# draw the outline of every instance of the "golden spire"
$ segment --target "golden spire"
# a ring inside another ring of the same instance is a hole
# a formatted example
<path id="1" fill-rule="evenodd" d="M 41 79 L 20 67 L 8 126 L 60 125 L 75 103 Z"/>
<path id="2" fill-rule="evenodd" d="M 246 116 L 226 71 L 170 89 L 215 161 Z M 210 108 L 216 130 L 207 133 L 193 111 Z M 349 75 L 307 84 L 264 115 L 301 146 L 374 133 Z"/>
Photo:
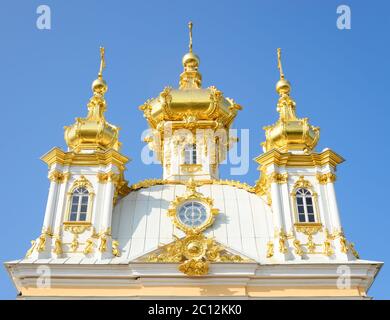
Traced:
<path id="1" fill-rule="evenodd" d="M 105 59 L 105 51 L 104 47 L 100 47 L 100 66 L 98 74 L 98 78 L 92 83 L 92 90 L 94 94 L 104 95 L 105 93 L 108 89 L 107 85 L 103 78 L 103 71 L 106 66 Z"/>
<path id="2" fill-rule="evenodd" d="M 281 48 L 278 48 L 277 51 L 278 63 L 278 67 L 280 74 L 280 79 L 284 79 L 284 75 L 282 67 L 281 58 Z"/>
<path id="3" fill-rule="evenodd" d="M 202 79 L 201 75 L 198 71 L 199 63 L 200 61 L 197 55 L 193 53 L 193 34 L 192 32 L 193 28 L 193 24 L 191 21 L 188 23 L 189 33 L 189 52 L 183 57 L 182 61 L 184 68 L 184 72 L 180 76 L 179 88 L 181 89 L 196 88 L 200 88 Z"/>
<path id="4" fill-rule="evenodd" d="M 105 59 L 105 49 L 104 47 L 100 47 L 100 54 L 101 58 L 100 67 L 98 75 L 99 80 L 100 79 L 102 79 L 102 76 L 103 70 L 106 66 Z"/>
<path id="5" fill-rule="evenodd" d="M 191 20 L 188 24 L 189 30 L 189 51 L 191 54 L 193 50 L 192 46 L 193 47 L 192 31 L 193 24 Z"/>
<path id="6" fill-rule="evenodd" d="M 104 113 L 106 110 L 106 102 L 104 96 L 108 88 L 107 84 L 103 78 L 103 71 L 106 66 L 105 59 L 105 51 L 104 47 L 100 47 L 100 66 L 98 74 L 98 78 L 93 81 L 92 86 L 93 95 L 90 99 L 88 105 L 88 113 L 86 118 L 76 118 L 76 123 L 70 126 L 65 127 L 65 139 L 67 144 L 70 149 L 76 152 L 81 152 L 85 150 L 106 150 L 112 148 L 119 151 L 120 144 L 118 140 L 118 135 L 119 129 L 115 126 L 108 123 L 105 118 Z"/>
<path id="7" fill-rule="evenodd" d="M 280 75 L 280 79 L 277 83 L 276 86 L 276 90 L 280 95 L 287 94 L 287 95 L 290 93 L 291 87 L 290 83 L 285 78 L 283 71 L 281 59 L 281 50 L 279 47 L 277 50 L 277 55 L 278 67 Z"/>
<path id="8" fill-rule="evenodd" d="M 276 90 L 280 97 L 277 104 L 277 110 L 279 114 L 279 120 L 273 125 L 265 127 L 266 141 L 262 144 L 265 151 L 267 151 L 276 148 L 284 152 L 292 150 L 309 152 L 315 147 L 319 139 L 319 128 L 310 125 L 307 118 L 299 119 L 296 115 L 296 102 L 290 97 L 291 85 L 285 78 L 282 66 L 281 57 L 281 49 L 277 48 L 277 64 L 279 71 L 280 78 L 276 85 Z"/>

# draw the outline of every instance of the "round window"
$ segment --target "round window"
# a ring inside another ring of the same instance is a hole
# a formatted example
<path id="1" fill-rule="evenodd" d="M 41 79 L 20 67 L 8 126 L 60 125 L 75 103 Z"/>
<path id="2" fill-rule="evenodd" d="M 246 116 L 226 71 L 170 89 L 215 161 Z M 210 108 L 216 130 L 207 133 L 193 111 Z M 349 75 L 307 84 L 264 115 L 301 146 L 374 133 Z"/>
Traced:
<path id="1" fill-rule="evenodd" d="M 180 207 L 179 208 L 177 213 L 178 219 L 181 223 L 189 227 L 193 227 L 195 228 L 200 226 L 205 223 L 206 219 L 207 221 L 208 213 L 206 208 L 202 203 L 195 201 L 190 201 L 185 203 Z"/>

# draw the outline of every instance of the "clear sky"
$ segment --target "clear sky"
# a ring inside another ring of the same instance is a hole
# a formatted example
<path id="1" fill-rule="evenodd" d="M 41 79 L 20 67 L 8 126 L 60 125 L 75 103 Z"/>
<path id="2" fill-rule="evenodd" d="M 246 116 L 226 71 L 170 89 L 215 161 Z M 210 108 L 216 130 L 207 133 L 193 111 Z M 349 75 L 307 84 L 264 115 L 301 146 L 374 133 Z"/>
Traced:
<path id="1" fill-rule="evenodd" d="M 91 95 L 90 84 L 96 78 L 99 62 L 99 45 L 105 45 L 107 66 L 105 76 L 109 86 L 107 120 L 121 127 L 122 152 L 134 160 L 128 165 L 126 177 L 131 183 L 147 178 L 161 176 L 161 166 L 155 165 L 145 166 L 139 157 L 144 144 L 139 137 L 147 125 L 138 107 L 147 99 L 155 96 L 167 85 L 177 86 L 179 75 L 182 70 L 181 59 L 188 46 L 187 21 L 194 20 L 194 51 L 200 56 L 204 87 L 214 85 L 243 106 L 234 127 L 250 129 L 250 159 L 263 152 L 259 145 L 264 139 L 263 127 L 277 120 L 275 84 L 278 78 L 276 63 L 276 47 L 283 48 L 284 72 L 292 84 L 292 95 L 296 101 L 298 115 L 310 118 L 312 124 L 322 128 L 318 151 L 328 146 L 348 160 L 339 166 L 336 187 L 343 226 L 348 239 L 354 243 L 362 258 L 386 262 L 369 293 L 377 299 L 389 298 L 390 270 L 386 264 L 390 257 L 387 234 L 390 230 L 390 213 L 388 208 L 390 172 L 386 162 L 390 157 L 389 144 L 389 59 L 390 3 L 386 1 L 282 1 L 105 1 L 3 0 L 1 7 L 0 32 L 0 111 L 1 184 L 2 204 L 1 208 L 0 259 L 6 261 L 23 257 L 31 241 L 40 234 L 48 189 L 47 166 L 38 158 L 55 146 L 64 147 L 63 126 L 73 124 L 74 118 L 86 115 L 86 104 Z M 51 30 L 40 30 L 36 28 L 37 6 L 47 4 L 51 9 Z M 338 30 L 336 7 L 342 4 L 350 5 L 352 13 L 350 30 Z M 4 268 L 0 268 L 0 298 L 14 299 L 16 292 Z M 256 164 L 251 161 L 249 174 L 232 178 L 253 184 L 259 175 Z M 227 166 L 222 168 L 222 178 L 230 178 Z"/>

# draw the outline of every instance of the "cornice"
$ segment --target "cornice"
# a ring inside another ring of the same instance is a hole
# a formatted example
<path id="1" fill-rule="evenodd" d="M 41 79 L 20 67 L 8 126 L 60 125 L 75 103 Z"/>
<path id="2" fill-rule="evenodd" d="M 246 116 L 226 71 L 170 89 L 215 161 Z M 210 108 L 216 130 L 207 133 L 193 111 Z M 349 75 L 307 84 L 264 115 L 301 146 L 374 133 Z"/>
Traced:
<path id="1" fill-rule="evenodd" d="M 278 149 L 273 149 L 259 156 L 254 159 L 262 167 L 266 167 L 272 164 L 279 166 L 290 167 L 321 167 L 326 165 L 330 165 L 336 169 L 337 165 L 345 161 L 340 155 L 329 149 L 324 150 L 320 153 L 299 154 L 287 153 L 283 153 L 277 150 Z"/>
<path id="2" fill-rule="evenodd" d="M 112 164 L 118 167 L 121 171 L 125 170 L 125 164 L 131 160 L 114 149 L 110 149 L 106 151 L 98 151 L 91 153 L 76 153 L 72 151 L 65 152 L 56 146 L 47 153 L 41 157 L 42 162 L 43 161 L 50 167 L 54 164 L 78 166 L 90 166 L 107 165 Z"/>

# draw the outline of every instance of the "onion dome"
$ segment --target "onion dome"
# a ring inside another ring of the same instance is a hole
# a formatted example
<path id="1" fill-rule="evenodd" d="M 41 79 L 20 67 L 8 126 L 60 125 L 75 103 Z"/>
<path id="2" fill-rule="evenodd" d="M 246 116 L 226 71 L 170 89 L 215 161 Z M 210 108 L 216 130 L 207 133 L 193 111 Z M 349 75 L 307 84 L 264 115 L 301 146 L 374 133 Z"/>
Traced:
<path id="1" fill-rule="evenodd" d="M 280 73 L 280 79 L 276 85 L 276 90 L 280 97 L 277 104 L 277 110 L 279 114 L 279 118 L 275 124 L 263 128 L 265 129 L 266 141 L 262 143 L 265 152 L 274 149 L 278 149 L 283 152 L 296 151 L 301 151 L 308 153 L 314 149 L 318 142 L 320 134 L 319 128 L 313 126 L 308 123 L 308 118 L 297 118 L 296 113 L 296 102 L 290 97 L 291 85 L 288 80 L 285 79 L 281 62 L 281 52 L 279 47 L 278 52 L 278 66 Z"/>
<path id="2" fill-rule="evenodd" d="M 238 111 L 242 108 L 230 98 L 225 98 L 222 93 L 216 87 L 202 88 L 202 77 L 198 70 L 200 62 L 199 57 L 192 51 L 192 22 L 189 22 L 189 29 L 190 40 L 189 47 L 189 52 L 185 54 L 182 60 L 184 70 L 180 76 L 179 89 L 174 89 L 166 86 L 157 98 L 149 99 L 140 107 L 151 128 L 156 129 L 161 127 L 167 121 L 173 121 L 174 128 L 220 128 L 229 128 L 235 117 Z"/>
<path id="3" fill-rule="evenodd" d="M 93 95 L 90 99 L 88 105 L 88 113 L 86 118 L 76 118 L 75 123 L 70 126 L 66 126 L 64 136 L 69 149 L 75 152 L 83 152 L 112 149 L 119 151 L 120 143 L 118 140 L 119 128 L 107 122 L 104 116 L 106 109 L 106 103 L 104 95 L 107 91 L 108 87 L 102 75 L 103 70 L 105 67 L 104 48 L 100 47 L 101 61 L 100 68 L 97 79 L 93 81 L 92 86 Z"/>

